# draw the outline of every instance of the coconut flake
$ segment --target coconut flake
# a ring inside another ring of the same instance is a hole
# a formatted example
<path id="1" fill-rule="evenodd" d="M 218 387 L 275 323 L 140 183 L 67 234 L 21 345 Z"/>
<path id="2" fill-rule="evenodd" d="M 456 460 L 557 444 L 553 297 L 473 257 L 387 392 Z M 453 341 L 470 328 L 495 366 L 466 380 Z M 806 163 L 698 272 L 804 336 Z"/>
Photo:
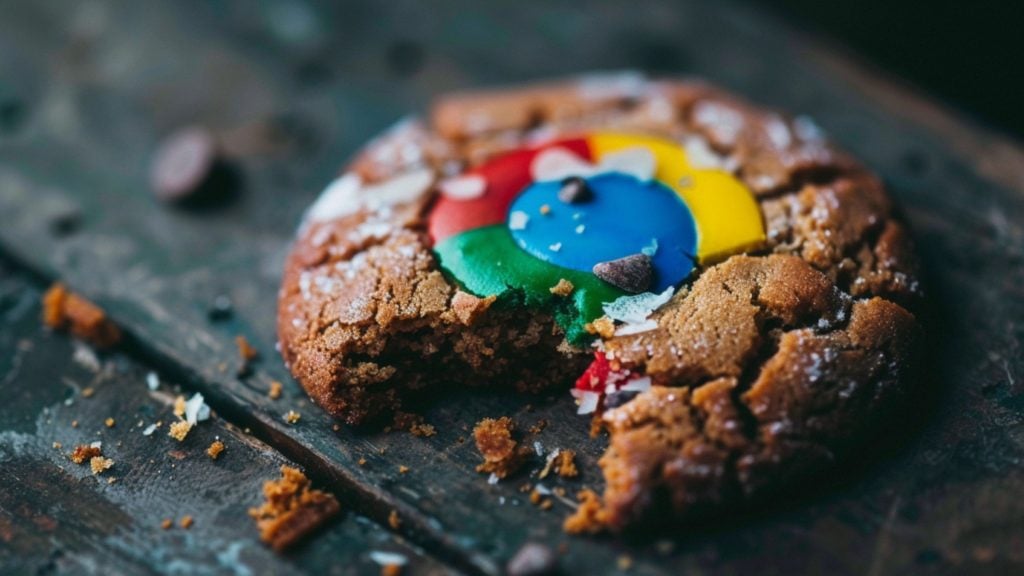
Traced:
<path id="1" fill-rule="evenodd" d="M 145 436 L 149 436 L 153 434 L 156 430 L 158 427 L 156 423 L 153 423 L 146 427 L 141 433 Z"/>
<path id="2" fill-rule="evenodd" d="M 381 566 L 389 566 L 393 565 L 398 566 L 403 566 L 407 564 L 408 560 L 404 555 L 392 552 L 375 550 L 368 553 L 371 560 Z"/>
<path id="3" fill-rule="evenodd" d="M 606 315 L 612 319 L 632 324 L 642 324 L 655 311 L 670 300 L 674 292 L 674 287 L 670 287 L 658 295 L 650 292 L 619 297 L 615 301 L 603 304 L 603 309 Z"/>
<path id="4" fill-rule="evenodd" d="M 594 166 L 589 162 L 568 149 L 561 147 L 553 147 L 544 150 L 535 156 L 530 167 L 531 176 L 536 181 L 560 181 L 572 176 L 585 177 L 592 175 L 595 171 Z"/>
<path id="5" fill-rule="evenodd" d="M 573 389 L 570 392 L 573 397 L 577 399 L 578 405 L 577 414 L 580 415 L 589 414 L 595 412 L 601 395 L 597 392 Z"/>
<path id="6" fill-rule="evenodd" d="M 656 160 L 652 152 L 646 148 L 638 146 L 633 146 L 605 154 L 601 159 L 599 167 L 602 172 L 618 172 L 630 175 L 642 181 L 647 181 L 653 179 L 656 169 Z"/>
<path id="7" fill-rule="evenodd" d="M 544 452 L 543 444 L 539 441 L 534 441 L 533 445 L 537 456 L 543 456 Z"/>
<path id="8" fill-rule="evenodd" d="M 185 411 L 185 419 L 190 425 L 194 425 L 198 422 L 207 420 L 210 416 L 210 409 L 205 403 L 201 393 L 196 393 L 186 402 Z"/>
<path id="9" fill-rule="evenodd" d="M 482 196 L 486 189 L 486 180 L 481 176 L 477 174 L 471 174 L 449 178 L 439 183 L 439 190 L 444 196 L 453 200 L 463 201 L 478 198 Z"/>
<path id="10" fill-rule="evenodd" d="M 628 381 L 627 383 L 620 388 L 620 391 L 626 391 L 645 392 L 651 389 L 652 384 L 651 377 L 644 377 L 636 378 Z"/>
<path id="11" fill-rule="evenodd" d="M 488 485 L 494 485 L 498 483 L 500 479 L 495 473 L 491 473 L 487 481 Z"/>
<path id="12" fill-rule="evenodd" d="M 147 388 L 151 391 L 156 391 L 160 384 L 158 375 L 154 372 L 147 372 L 146 378 L 146 382 Z"/>
<path id="13" fill-rule="evenodd" d="M 657 252 L 659 246 L 656 238 L 652 238 L 649 245 L 645 246 L 641 249 L 641 253 L 650 257 L 653 257 Z"/>
<path id="14" fill-rule="evenodd" d="M 72 359 L 76 363 L 92 372 L 96 373 L 101 370 L 101 363 L 94 350 L 87 345 L 77 341 L 73 341 L 74 349 Z"/>
<path id="15" fill-rule="evenodd" d="M 561 242 L 557 242 L 553 244 L 551 244 L 548 249 L 554 252 L 558 252 L 560 251 L 562 247 L 562 243 Z"/>
<path id="16" fill-rule="evenodd" d="M 512 211 L 509 216 L 509 230 L 524 230 L 529 222 L 529 215 L 522 211 Z"/>

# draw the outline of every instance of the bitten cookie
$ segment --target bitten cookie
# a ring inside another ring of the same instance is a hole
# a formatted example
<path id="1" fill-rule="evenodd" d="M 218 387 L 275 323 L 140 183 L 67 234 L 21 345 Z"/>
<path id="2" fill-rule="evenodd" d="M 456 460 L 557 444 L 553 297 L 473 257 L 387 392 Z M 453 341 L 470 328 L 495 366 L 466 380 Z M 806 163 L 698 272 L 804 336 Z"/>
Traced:
<path id="1" fill-rule="evenodd" d="M 765 111 L 698 82 L 654 81 L 630 72 L 496 91 L 452 95 L 437 102 L 427 122 L 405 120 L 368 145 L 308 210 L 287 263 L 279 301 L 278 326 L 283 359 L 314 400 L 334 416 L 354 425 L 410 407 L 409 400 L 447 386 L 512 385 L 523 391 L 563 389 L 575 396 L 579 413 L 598 416 L 611 435 L 601 463 L 606 482 L 602 499 L 589 501 L 570 525 L 573 530 L 624 529 L 642 522 L 676 521 L 747 501 L 829 464 L 897 404 L 912 379 L 916 325 L 912 312 L 921 296 L 916 266 L 906 231 L 878 179 L 830 144 L 812 121 Z"/>

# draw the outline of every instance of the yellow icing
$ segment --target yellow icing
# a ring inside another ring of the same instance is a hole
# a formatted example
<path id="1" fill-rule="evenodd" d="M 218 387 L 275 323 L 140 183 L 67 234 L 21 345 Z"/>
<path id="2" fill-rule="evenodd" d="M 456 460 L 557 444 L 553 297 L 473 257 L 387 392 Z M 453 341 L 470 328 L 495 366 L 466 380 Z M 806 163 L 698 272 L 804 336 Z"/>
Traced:
<path id="1" fill-rule="evenodd" d="M 724 170 L 692 167 L 681 145 L 658 137 L 605 133 L 598 133 L 587 136 L 591 151 L 598 161 L 607 153 L 638 146 L 646 147 L 654 154 L 657 165 L 655 178 L 671 188 L 682 198 L 691 211 L 697 231 L 697 259 L 702 264 L 710 264 L 734 254 L 758 247 L 765 242 L 765 234 L 760 209 L 751 192 L 742 182 Z"/>

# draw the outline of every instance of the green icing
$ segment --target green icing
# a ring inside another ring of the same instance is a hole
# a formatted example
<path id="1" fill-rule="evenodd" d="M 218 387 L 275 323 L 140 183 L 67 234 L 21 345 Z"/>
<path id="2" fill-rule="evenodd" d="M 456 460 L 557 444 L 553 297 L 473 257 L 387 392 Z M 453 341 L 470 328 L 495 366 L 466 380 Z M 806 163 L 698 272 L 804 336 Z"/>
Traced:
<path id="1" fill-rule="evenodd" d="M 531 307 L 551 311 L 571 344 L 583 346 L 593 338 L 584 329 L 584 324 L 603 316 L 602 304 L 616 299 L 626 293 L 587 273 L 557 266 L 542 261 L 528 254 L 516 246 L 506 226 L 502 224 L 473 229 L 445 239 L 434 247 L 443 268 L 457 280 L 466 291 L 482 297 L 495 295 L 502 305 Z M 551 294 L 549 289 L 564 278 L 572 283 L 575 288 L 569 299 Z"/>

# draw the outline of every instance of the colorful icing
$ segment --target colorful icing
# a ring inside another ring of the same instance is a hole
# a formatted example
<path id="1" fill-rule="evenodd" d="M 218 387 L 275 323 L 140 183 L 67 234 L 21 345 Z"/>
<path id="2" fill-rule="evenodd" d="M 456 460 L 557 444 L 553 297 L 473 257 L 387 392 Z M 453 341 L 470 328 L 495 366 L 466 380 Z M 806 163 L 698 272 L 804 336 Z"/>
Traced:
<path id="1" fill-rule="evenodd" d="M 496 295 L 501 302 L 551 309 L 570 342 L 579 344 L 588 340 L 583 324 L 602 316 L 602 305 L 626 294 L 621 290 L 597 278 L 591 271 L 595 264 L 641 253 L 651 257 L 655 274 L 650 290 L 659 292 L 685 281 L 696 264 L 708 264 L 759 245 L 765 240 L 759 207 L 746 186 L 724 170 L 692 167 L 682 146 L 669 140 L 645 136 L 596 133 L 584 137 L 564 139 L 504 154 L 460 176 L 461 181 L 449 183 L 449 193 L 440 195 L 429 216 L 427 228 L 442 266 L 467 291 L 481 296 Z M 558 199 L 564 177 L 583 177 L 589 190 L 586 201 L 567 203 Z M 568 298 L 552 295 L 549 289 L 562 279 L 570 281 L 575 288 Z"/>

